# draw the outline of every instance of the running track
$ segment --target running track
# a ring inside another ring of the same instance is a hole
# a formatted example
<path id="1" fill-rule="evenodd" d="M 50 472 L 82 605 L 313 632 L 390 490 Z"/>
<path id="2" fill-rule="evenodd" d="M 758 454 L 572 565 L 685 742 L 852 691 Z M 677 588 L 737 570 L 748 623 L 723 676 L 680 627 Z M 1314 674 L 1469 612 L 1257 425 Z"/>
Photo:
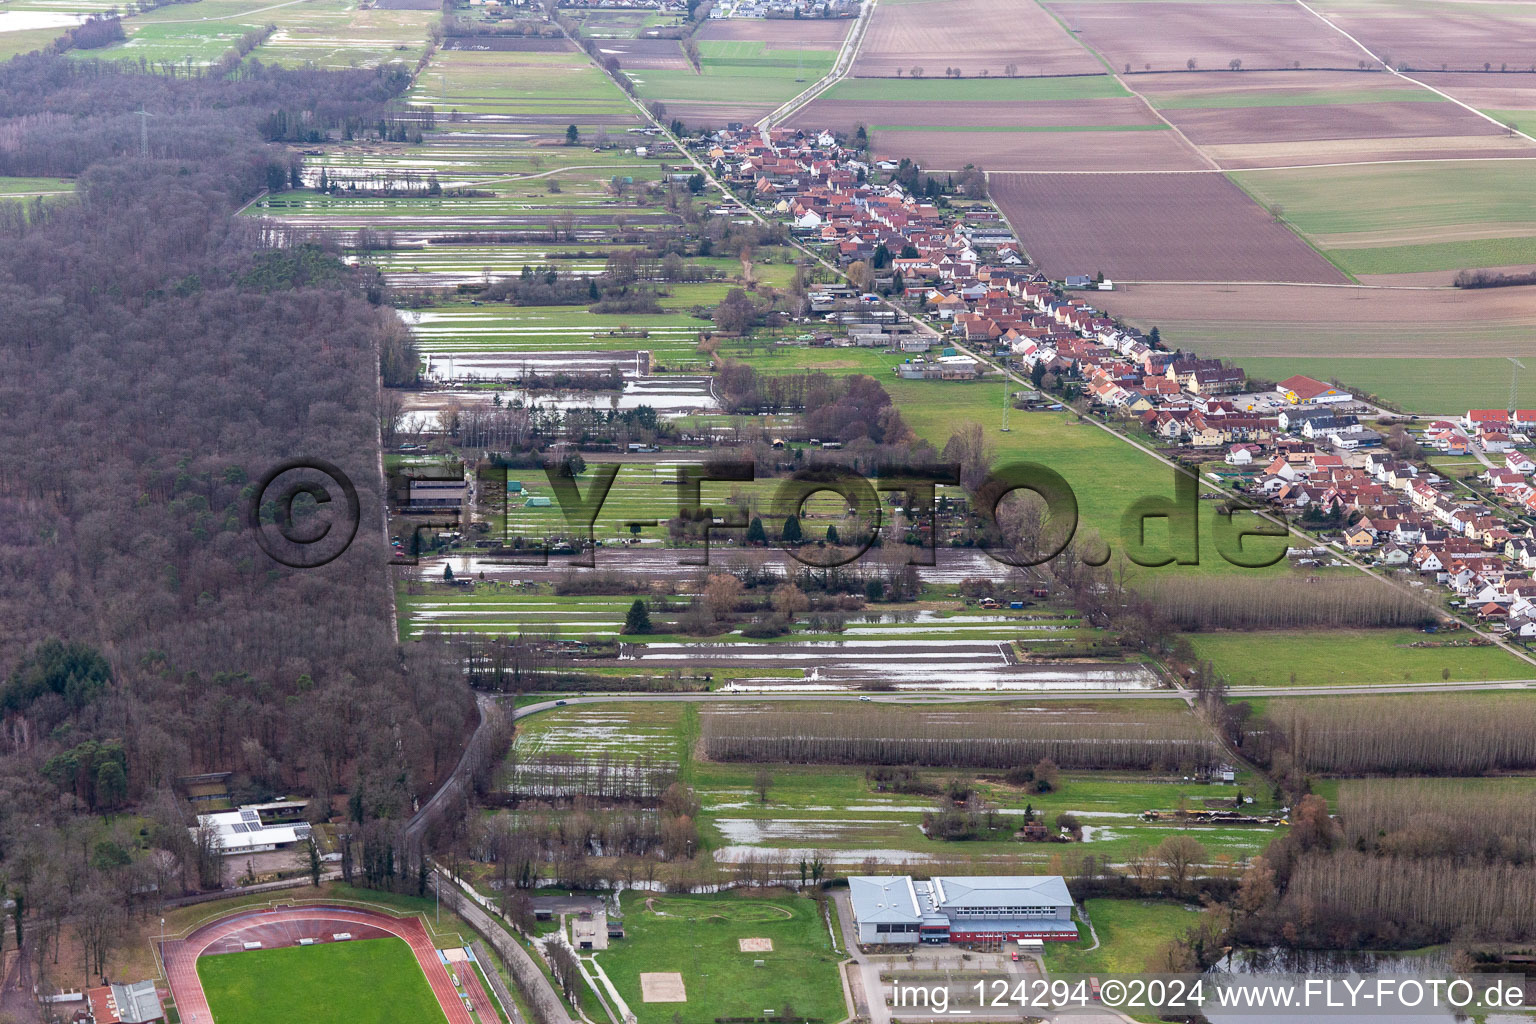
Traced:
<path id="1" fill-rule="evenodd" d="M 201 955 L 239 950 L 246 941 L 261 941 L 264 949 L 296 945 L 300 938 L 314 938 L 317 944 L 332 941 L 332 933 L 349 932 L 358 939 L 394 936 L 408 943 L 450 1024 L 474 1024 L 418 917 L 396 918 L 380 913 L 350 908 L 317 906 L 284 908 L 250 912 L 220 919 L 193 932 L 185 939 L 165 941 L 161 949 L 172 994 L 184 1024 L 213 1024 L 213 1019 L 195 965 Z"/>

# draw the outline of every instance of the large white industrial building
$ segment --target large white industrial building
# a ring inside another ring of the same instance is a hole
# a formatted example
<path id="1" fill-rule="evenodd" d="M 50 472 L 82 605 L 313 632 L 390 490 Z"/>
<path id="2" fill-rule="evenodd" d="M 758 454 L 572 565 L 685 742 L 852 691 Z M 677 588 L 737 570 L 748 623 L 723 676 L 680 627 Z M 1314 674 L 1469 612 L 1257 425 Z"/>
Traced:
<path id="1" fill-rule="evenodd" d="M 855 876 L 849 882 L 851 903 L 860 945 L 1011 941 L 1024 939 L 1071 941 L 1077 939 L 1077 929 L 1071 918 L 1073 900 L 1061 876 L 945 876 L 917 882 L 909 876 Z"/>

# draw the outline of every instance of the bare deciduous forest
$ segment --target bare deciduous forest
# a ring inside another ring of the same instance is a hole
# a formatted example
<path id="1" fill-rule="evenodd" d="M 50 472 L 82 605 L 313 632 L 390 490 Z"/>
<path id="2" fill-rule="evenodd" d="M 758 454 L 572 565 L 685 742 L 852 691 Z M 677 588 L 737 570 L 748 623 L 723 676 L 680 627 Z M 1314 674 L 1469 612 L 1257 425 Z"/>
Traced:
<path id="1" fill-rule="evenodd" d="M 432 644 L 402 651 L 395 643 L 376 456 L 379 359 L 391 322 L 376 283 L 316 245 L 276 248 L 257 222 L 233 214 L 262 188 L 281 190 L 296 182 L 296 156 L 279 144 L 282 120 L 316 133 L 379 119 L 407 80 L 400 73 L 242 70 L 232 78 L 153 75 L 37 54 L 0 65 L 0 174 L 78 175 L 75 198 L 0 209 L 0 403 L 7 457 L 0 465 L 0 601 L 8 637 L 0 652 L 0 854 L 9 887 L 56 928 L 68 906 L 128 907 L 152 894 L 216 884 L 188 834 L 189 810 L 171 791 L 178 775 L 229 770 L 235 801 L 292 793 L 313 798 L 313 815 L 327 817 L 345 792 L 355 821 L 401 820 L 456 760 L 476 714 L 460 675 Z M 323 568 L 295 571 L 269 560 L 243 526 L 249 487 L 274 463 L 294 456 L 327 458 L 356 482 L 365 519 L 349 552 Z M 90 833 L 88 813 L 133 805 L 143 810 L 150 844 L 165 852 L 122 864 L 91 859 L 90 844 L 62 838 Z M 381 855 L 376 842 L 364 860 L 396 866 L 380 884 L 401 884 L 407 858 Z M 150 113 L 147 157 L 140 157 L 140 104 Z"/>

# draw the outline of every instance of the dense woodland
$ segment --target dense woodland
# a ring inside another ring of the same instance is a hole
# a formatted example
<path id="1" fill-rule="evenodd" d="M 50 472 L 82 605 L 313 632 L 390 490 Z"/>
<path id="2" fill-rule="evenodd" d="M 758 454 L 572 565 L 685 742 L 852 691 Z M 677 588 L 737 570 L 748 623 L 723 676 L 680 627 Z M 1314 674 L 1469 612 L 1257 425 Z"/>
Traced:
<path id="1" fill-rule="evenodd" d="M 405 80 L 390 72 L 291 72 L 256 68 L 233 78 L 163 77 L 37 54 L 0 65 L 0 173 L 78 176 L 75 199 L 0 210 L 0 403 L 7 458 L 0 466 L 0 607 L 7 625 L 0 675 L 0 881 L 56 929 L 67 907 L 119 923 L 123 905 L 211 883 L 185 828 L 189 813 L 173 792 L 178 775 L 230 770 L 236 800 L 282 793 L 312 797 L 315 818 L 349 806 L 352 819 L 400 821 L 457 759 L 476 712 L 456 673 L 432 646 L 397 648 L 381 523 L 377 403 L 380 354 L 391 335 L 375 282 L 314 245 L 275 249 L 256 221 L 232 215 L 261 189 L 288 186 L 297 158 L 265 132 L 274 111 L 308 112 L 309 131 L 377 121 Z M 320 456 L 342 467 L 359 488 L 364 520 L 350 551 L 322 569 L 290 570 L 267 558 L 243 524 L 250 484 L 280 459 Z M 129 856 L 96 857 L 94 835 L 108 828 L 88 813 L 135 807 L 147 814 L 144 832 L 105 838 Z M 140 104 L 150 112 L 148 158 L 140 157 Z"/>
<path id="2" fill-rule="evenodd" d="M 1276 701 L 1270 707 L 1267 719 L 1253 724 L 1256 742 L 1250 749 L 1283 769 L 1291 762 L 1301 771 L 1348 775 L 1369 774 L 1477 775 L 1500 771 L 1528 771 L 1536 767 L 1536 703 L 1523 698 L 1494 701 L 1471 701 L 1452 695 L 1423 694 L 1411 696 L 1343 698 L 1321 704 L 1304 700 Z"/>

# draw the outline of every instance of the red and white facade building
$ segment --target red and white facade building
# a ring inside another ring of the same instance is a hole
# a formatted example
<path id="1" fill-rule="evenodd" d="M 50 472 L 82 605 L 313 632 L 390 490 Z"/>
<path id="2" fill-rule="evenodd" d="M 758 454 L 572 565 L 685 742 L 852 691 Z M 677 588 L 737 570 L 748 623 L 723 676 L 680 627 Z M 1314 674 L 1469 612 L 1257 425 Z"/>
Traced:
<path id="1" fill-rule="evenodd" d="M 1074 941 L 1079 936 L 1072 915 L 1073 900 L 1061 876 L 942 876 L 919 882 L 908 876 L 857 876 L 850 879 L 850 899 L 860 945 L 895 945 L 923 943 L 1001 942 L 1027 940 Z"/>

